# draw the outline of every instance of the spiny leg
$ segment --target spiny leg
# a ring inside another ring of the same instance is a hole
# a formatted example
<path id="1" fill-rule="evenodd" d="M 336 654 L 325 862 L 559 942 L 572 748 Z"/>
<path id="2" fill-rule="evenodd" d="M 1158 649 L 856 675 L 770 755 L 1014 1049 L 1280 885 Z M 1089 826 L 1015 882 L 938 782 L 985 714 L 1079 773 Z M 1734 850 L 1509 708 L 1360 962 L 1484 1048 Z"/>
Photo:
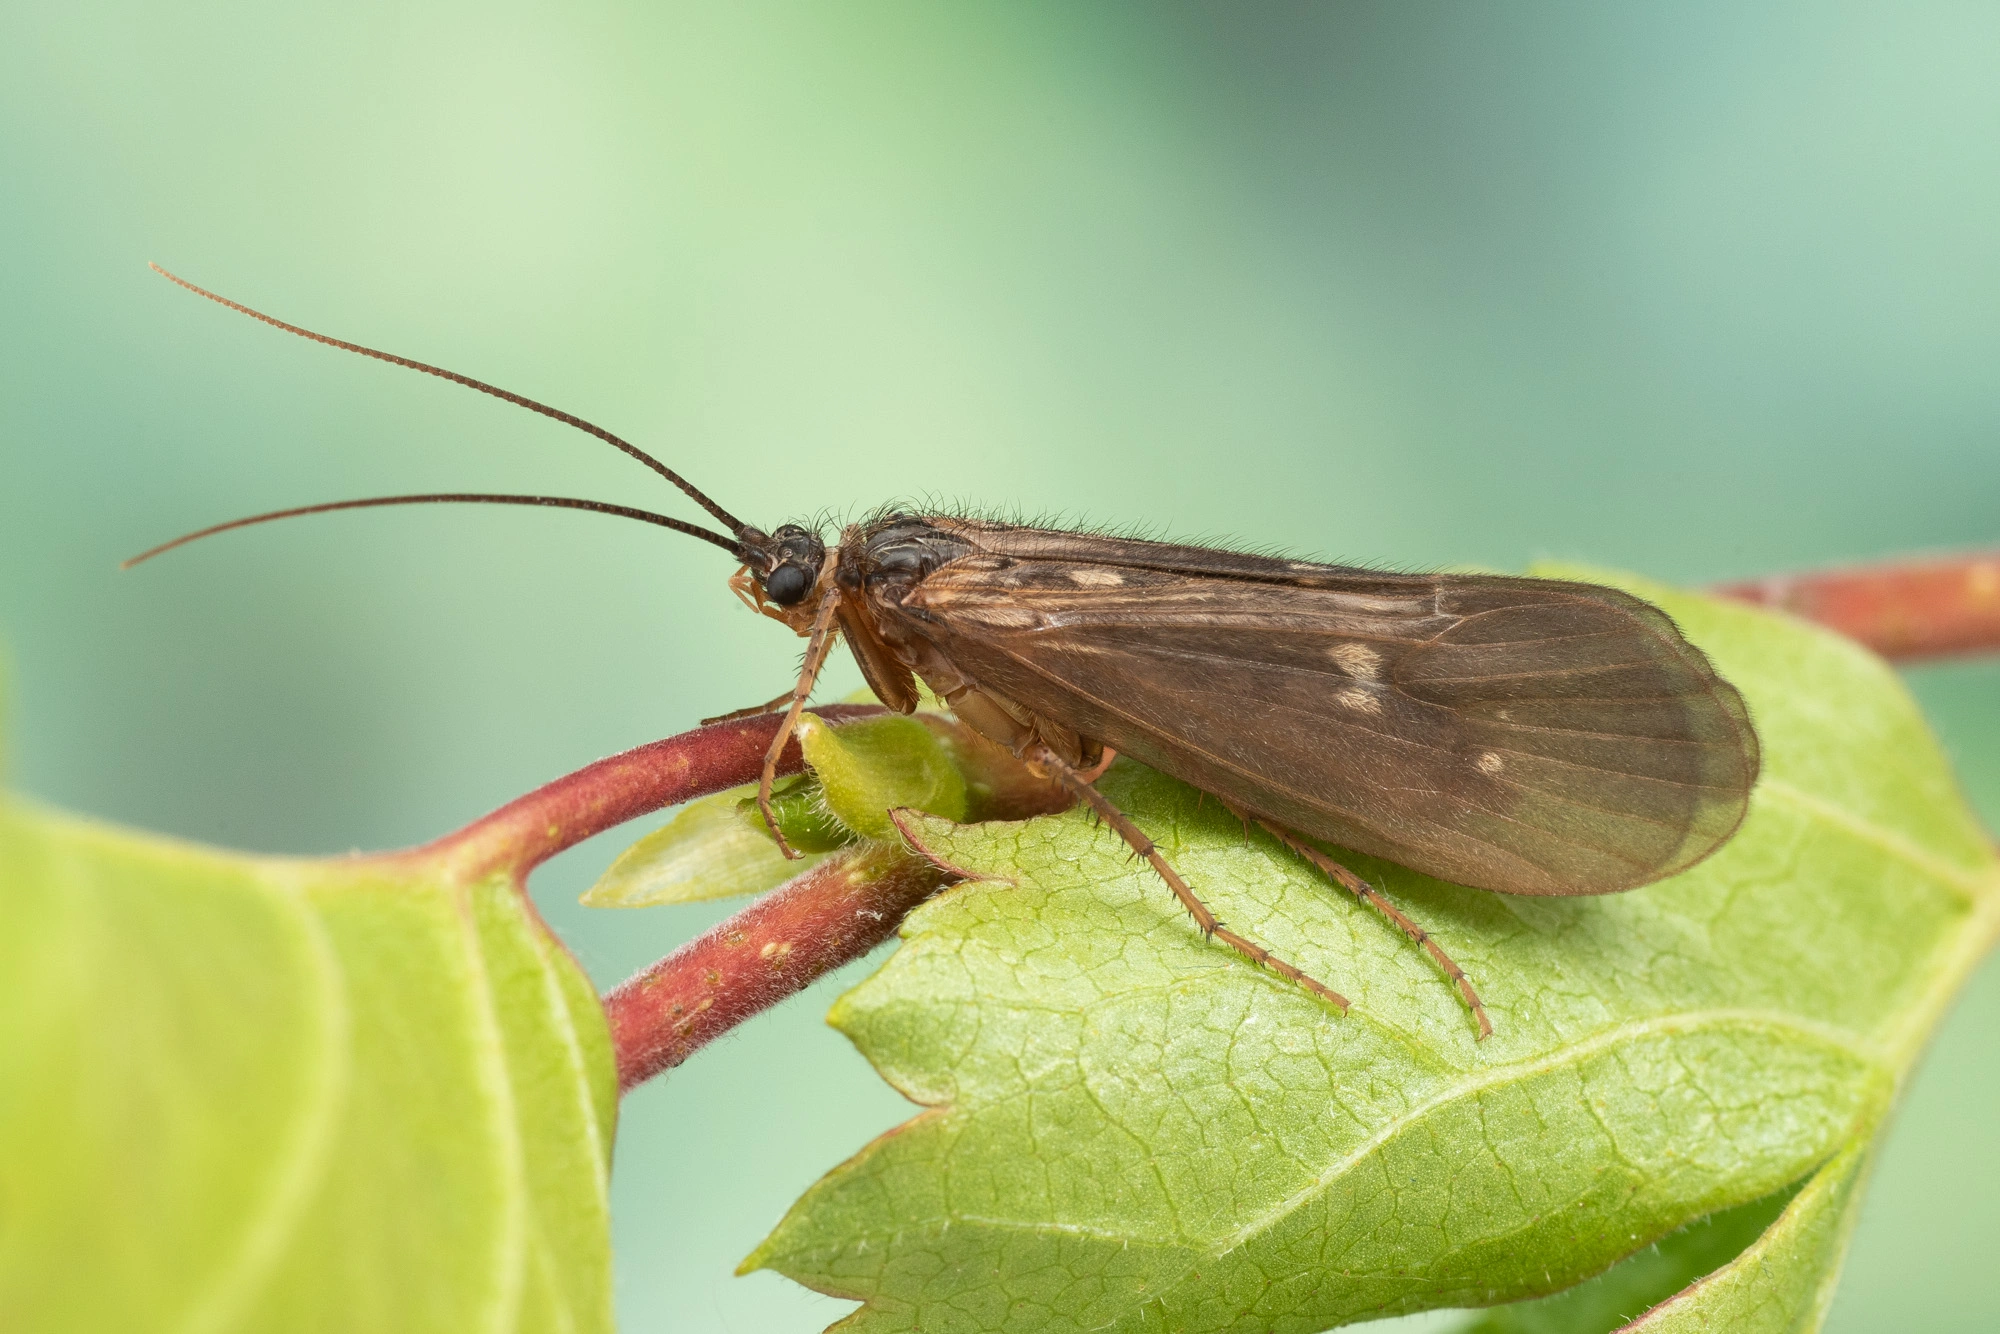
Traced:
<path id="1" fill-rule="evenodd" d="M 1428 933 L 1392 904 L 1370 884 L 1344 865 L 1283 827 L 1263 818 L 1248 815 L 1231 804 L 1224 803 L 1240 817 L 1254 822 L 1369 906 L 1373 907 L 1411 939 L 1426 950 L 1443 973 L 1455 984 L 1479 1026 L 1478 1040 L 1483 1040 L 1494 1031 L 1483 1003 L 1465 973 Z"/>
<path id="2" fill-rule="evenodd" d="M 830 586 L 822 596 L 813 621 L 798 682 L 791 694 L 791 705 L 768 749 L 761 772 L 757 798 L 757 804 L 778 847 L 787 859 L 798 859 L 803 855 L 791 847 L 784 837 L 771 804 L 771 796 L 778 763 L 793 733 L 825 659 L 833 644 L 835 618 L 840 599 L 839 589 Z"/>
<path id="3" fill-rule="evenodd" d="M 1205 936 L 1217 938 L 1250 960 L 1279 974 L 1345 1012 L 1349 1004 L 1346 998 L 1267 949 L 1224 927 L 1157 849 L 1152 840 L 1082 774 L 1045 747 L 1039 747 L 1026 757 L 1049 772 L 1123 839 L 1164 880 Z"/>
<path id="4" fill-rule="evenodd" d="M 706 726 L 770 713 L 789 702 L 793 697 L 794 691 L 789 689 L 767 702 L 739 709 L 720 715 L 703 719 L 701 725 Z"/>

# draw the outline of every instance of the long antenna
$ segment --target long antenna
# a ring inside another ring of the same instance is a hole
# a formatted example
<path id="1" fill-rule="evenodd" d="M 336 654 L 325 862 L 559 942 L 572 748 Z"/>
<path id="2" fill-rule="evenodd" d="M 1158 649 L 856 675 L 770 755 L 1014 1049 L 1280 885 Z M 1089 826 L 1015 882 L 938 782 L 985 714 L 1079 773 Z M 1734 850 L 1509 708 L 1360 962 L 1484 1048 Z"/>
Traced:
<path id="1" fill-rule="evenodd" d="M 666 465 L 649 454 L 607 430 L 577 416 L 473 378 L 440 367 L 318 333 L 278 319 L 192 283 L 152 262 L 149 267 L 180 287 L 272 327 L 318 343 L 430 375 L 494 397 L 552 419 L 596 437 L 649 467 L 686 494 L 733 533 L 742 533 L 747 526 Z"/>
<path id="2" fill-rule="evenodd" d="M 613 515 L 665 527 L 713 543 L 741 559 L 745 550 L 733 539 L 668 516 L 614 504 L 564 497 L 466 493 L 440 493 L 392 496 L 324 503 L 269 512 L 206 527 L 163 543 L 122 562 L 121 568 L 127 569 L 196 540 L 235 529 L 298 516 L 359 508 L 434 503 L 483 503 L 568 508 Z"/>

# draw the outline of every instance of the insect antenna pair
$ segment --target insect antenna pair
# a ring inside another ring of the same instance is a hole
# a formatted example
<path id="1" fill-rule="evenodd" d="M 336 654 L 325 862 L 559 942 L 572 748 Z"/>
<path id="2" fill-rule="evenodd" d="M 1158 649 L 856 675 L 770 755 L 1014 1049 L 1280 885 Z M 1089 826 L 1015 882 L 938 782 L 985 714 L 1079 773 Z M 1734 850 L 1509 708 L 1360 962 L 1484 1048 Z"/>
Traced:
<path id="1" fill-rule="evenodd" d="M 693 536 L 741 556 L 743 532 L 753 531 L 659 459 L 602 427 L 564 411 L 448 369 L 332 337 L 285 322 L 188 281 L 155 263 L 148 266 L 181 288 L 272 327 L 316 343 L 436 377 L 501 400 L 595 436 L 649 468 L 686 494 L 730 531 L 726 535 L 655 512 L 580 498 L 486 493 L 435 493 L 400 495 L 335 502 L 270 511 L 199 529 L 155 546 L 123 562 L 127 569 L 191 542 L 231 530 L 301 516 L 344 510 L 415 504 L 474 503 L 578 509 L 639 521 Z"/>

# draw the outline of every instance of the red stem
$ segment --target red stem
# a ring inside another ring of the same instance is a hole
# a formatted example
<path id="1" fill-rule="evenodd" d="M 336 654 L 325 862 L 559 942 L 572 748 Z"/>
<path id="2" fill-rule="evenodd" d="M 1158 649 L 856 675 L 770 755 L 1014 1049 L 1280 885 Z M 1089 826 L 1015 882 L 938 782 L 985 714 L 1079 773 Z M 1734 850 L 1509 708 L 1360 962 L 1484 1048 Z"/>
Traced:
<path id="1" fill-rule="evenodd" d="M 1983 552 L 1950 557 L 1834 569 L 1716 586 L 1711 591 L 1717 595 L 1781 609 L 1827 626 L 1857 640 L 1893 661 L 1911 661 L 2000 649 L 2000 552 Z"/>
<path id="2" fill-rule="evenodd" d="M 681 1063 L 706 1043 L 892 936 L 907 913 L 945 884 L 949 876 L 928 862 L 893 849 L 877 848 L 833 857 L 779 890 L 770 893 L 613 990 L 603 998 L 617 1056 L 620 1092 Z"/>
<path id="3" fill-rule="evenodd" d="M 393 856 L 422 861 L 450 880 L 472 881 L 503 870 L 524 878 L 534 867 L 578 843 L 636 817 L 758 779 L 765 752 L 782 719 L 777 715 L 765 715 L 707 726 L 612 756 L 556 780 L 441 839 Z M 874 705 L 831 705 L 810 710 L 834 723 L 885 711 Z M 778 768 L 780 775 L 799 772 L 804 760 L 794 740 L 785 749 Z"/>

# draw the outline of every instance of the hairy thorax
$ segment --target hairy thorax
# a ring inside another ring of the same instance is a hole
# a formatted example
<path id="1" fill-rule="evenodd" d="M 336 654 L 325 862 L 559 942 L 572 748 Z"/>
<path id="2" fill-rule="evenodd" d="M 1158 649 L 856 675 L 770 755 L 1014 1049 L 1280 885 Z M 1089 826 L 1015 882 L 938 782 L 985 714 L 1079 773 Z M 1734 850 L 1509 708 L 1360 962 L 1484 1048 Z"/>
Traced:
<path id="1" fill-rule="evenodd" d="M 841 594 L 840 624 L 873 692 L 889 706 L 908 713 L 917 707 L 916 679 L 945 700 L 960 718 L 985 736 L 1018 752 L 1043 744 L 1070 763 L 1093 763 L 1102 747 L 967 677 L 931 631 L 931 619 L 917 593 L 926 579 L 941 569 L 967 561 L 1011 563 L 1012 558 L 983 551 L 976 524 L 893 514 L 846 530 L 839 545 L 834 577 Z"/>

